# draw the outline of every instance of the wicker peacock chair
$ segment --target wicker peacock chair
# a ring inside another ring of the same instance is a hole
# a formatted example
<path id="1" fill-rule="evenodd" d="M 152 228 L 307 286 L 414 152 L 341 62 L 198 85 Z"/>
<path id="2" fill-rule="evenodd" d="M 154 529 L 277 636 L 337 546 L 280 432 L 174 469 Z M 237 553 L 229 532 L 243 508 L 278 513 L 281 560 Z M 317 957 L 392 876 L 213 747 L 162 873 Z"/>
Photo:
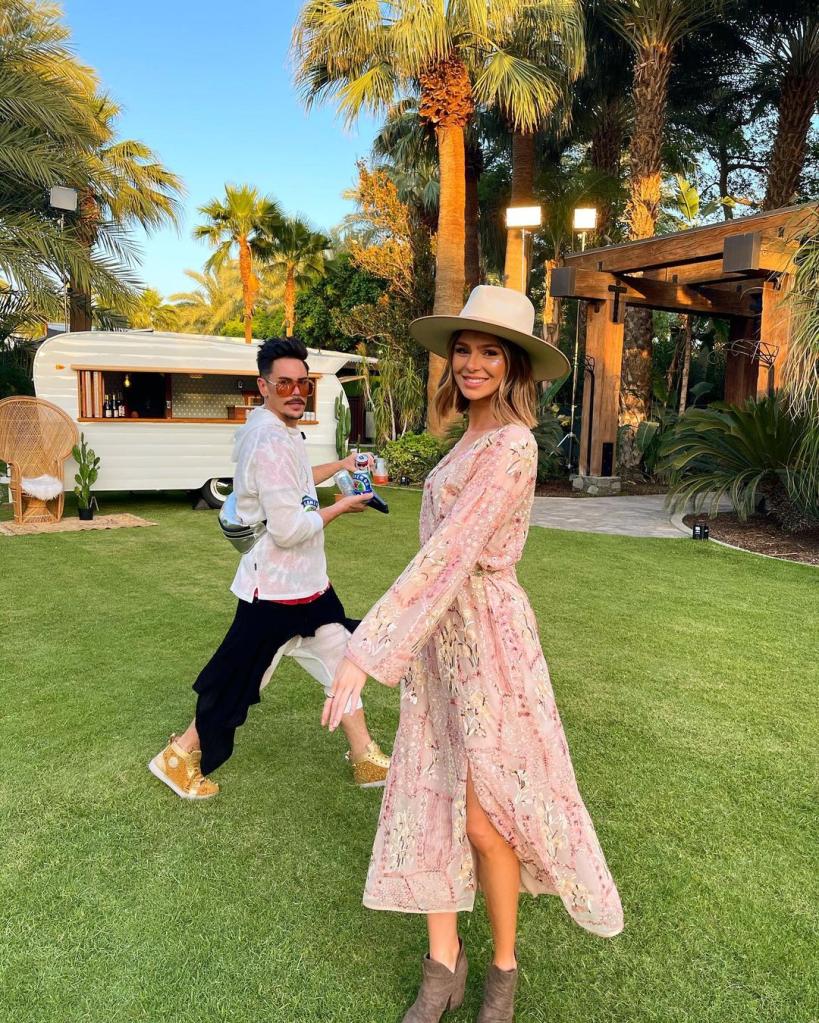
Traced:
<path id="1" fill-rule="evenodd" d="M 62 515 L 64 498 L 63 485 L 63 463 L 79 439 L 76 425 L 67 413 L 52 403 L 37 398 L 20 396 L 0 400 L 0 458 L 9 464 L 15 523 L 39 523 L 59 521 Z"/>

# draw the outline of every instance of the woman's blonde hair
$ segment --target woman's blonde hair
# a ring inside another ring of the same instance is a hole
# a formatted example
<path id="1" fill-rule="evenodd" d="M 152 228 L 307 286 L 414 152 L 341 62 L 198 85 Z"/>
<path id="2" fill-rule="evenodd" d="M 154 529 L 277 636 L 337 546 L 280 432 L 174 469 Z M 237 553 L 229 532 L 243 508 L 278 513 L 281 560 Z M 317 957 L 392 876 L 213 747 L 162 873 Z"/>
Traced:
<path id="1" fill-rule="evenodd" d="M 531 428 L 537 425 L 537 392 L 529 357 L 521 348 L 500 338 L 495 338 L 505 357 L 505 371 L 499 387 L 492 397 L 491 404 L 494 417 L 501 425 L 518 424 Z M 452 368 L 452 358 L 455 345 L 461 332 L 457 330 L 451 337 L 448 349 L 447 364 L 433 399 L 433 406 L 438 416 L 445 421 L 454 411 L 461 413 L 468 411 L 470 400 L 459 390 Z"/>

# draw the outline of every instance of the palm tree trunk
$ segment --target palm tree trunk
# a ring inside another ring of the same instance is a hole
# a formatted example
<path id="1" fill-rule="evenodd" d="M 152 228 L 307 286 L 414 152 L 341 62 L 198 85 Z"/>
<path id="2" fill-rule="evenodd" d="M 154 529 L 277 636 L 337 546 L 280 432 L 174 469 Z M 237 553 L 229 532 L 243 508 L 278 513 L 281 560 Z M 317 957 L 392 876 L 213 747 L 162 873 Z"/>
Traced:
<path id="1" fill-rule="evenodd" d="M 246 343 L 250 344 L 252 340 L 252 320 L 255 301 L 256 283 L 252 267 L 252 255 L 246 237 L 242 236 L 238 239 L 239 249 L 239 267 L 243 293 L 244 337 Z"/>
<path id="2" fill-rule="evenodd" d="M 293 337 L 295 329 L 295 309 L 296 293 L 294 271 L 289 267 L 286 275 L 284 291 L 284 311 L 285 331 L 286 337 Z"/>
<path id="3" fill-rule="evenodd" d="M 480 265 L 478 184 L 481 171 L 481 151 L 472 147 L 467 147 L 465 158 L 465 292 L 469 292 L 480 283 L 481 276 Z"/>
<path id="4" fill-rule="evenodd" d="M 629 188 L 630 193 L 626 213 L 630 239 L 634 240 L 654 236 L 660 203 L 662 161 L 661 150 L 665 121 L 669 78 L 672 65 L 672 49 L 664 46 L 645 47 L 638 53 L 634 76 L 633 95 L 635 120 L 630 149 L 631 174 Z"/>
<path id="5" fill-rule="evenodd" d="M 440 192 L 436 260 L 435 295 L 433 309 L 433 315 L 455 315 L 463 308 L 465 284 L 465 171 L 464 128 L 457 126 L 441 126 L 436 131 L 440 165 Z M 428 425 L 431 432 L 443 435 L 444 426 L 435 413 L 431 404 L 446 366 L 446 359 L 430 353 L 427 384 L 428 410 Z"/>
<path id="6" fill-rule="evenodd" d="M 465 288 L 465 206 L 466 200 L 465 129 L 474 110 L 471 83 L 467 68 L 458 57 L 450 55 L 427 68 L 419 77 L 421 89 L 419 112 L 421 117 L 435 126 L 439 163 L 440 193 L 437 237 L 434 315 L 453 315 L 459 313 L 463 305 Z M 431 432 L 442 436 L 446 426 L 432 408 L 432 399 L 437 391 L 446 363 L 445 359 L 430 353 L 428 366 L 427 393 L 428 400 L 427 421 Z"/>
<path id="7" fill-rule="evenodd" d="M 662 158 L 661 151 L 673 49 L 667 46 L 656 45 L 643 48 L 638 52 L 634 75 L 633 96 L 635 120 L 630 149 L 631 176 L 626 214 L 630 238 L 634 240 L 654 236 L 660 204 Z M 639 423 L 647 419 L 650 412 L 652 384 L 652 342 L 653 320 L 651 310 L 632 308 L 626 314 L 622 367 L 619 424 L 630 428 L 620 444 L 619 461 L 625 471 L 636 467 L 640 457 L 633 444 L 634 433 Z"/>
<path id="8" fill-rule="evenodd" d="M 619 180 L 621 172 L 621 159 L 627 122 L 627 109 L 622 99 L 615 97 L 602 103 L 592 137 L 589 155 L 590 163 L 593 169 L 615 180 Z M 597 229 L 595 233 L 601 245 L 603 238 L 612 236 L 615 224 L 614 205 L 608 198 L 599 200 Z"/>
<path id="9" fill-rule="evenodd" d="M 813 111 L 819 98 L 819 60 L 814 73 L 809 75 L 789 74 L 784 78 L 778 109 L 778 126 L 769 161 L 769 171 L 763 209 L 768 210 L 788 205 L 793 200 L 805 162 L 807 139 Z"/>
<path id="10" fill-rule="evenodd" d="M 692 349 L 692 320 L 690 315 L 686 315 L 684 319 L 684 323 L 683 346 L 684 344 L 679 401 L 679 411 L 680 415 L 684 414 L 686 407 Z"/>
<path id="11" fill-rule="evenodd" d="M 512 136 L 512 180 L 510 206 L 532 206 L 536 204 L 534 197 L 535 149 L 535 136 L 531 133 L 514 132 Z M 525 292 L 527 275 L 525 237 L 523 231 L 517 228 L 507 229 L 507 238 L 504 277 L 504 286 Z"/>
<path id="12" fill-rule="evenodd" d="M 101 215 L 98 202 L 90 189 L 81 189 L 78 199 L 79 214 L 74 229 L 78 242 L 90 252 L 96 240 Z M 93 325 L 92 320 L 92 297 L 77 286 L 77 282 L 72 278 L 69 282 L 69 329 L 74 332 L 91 330 Z"/>

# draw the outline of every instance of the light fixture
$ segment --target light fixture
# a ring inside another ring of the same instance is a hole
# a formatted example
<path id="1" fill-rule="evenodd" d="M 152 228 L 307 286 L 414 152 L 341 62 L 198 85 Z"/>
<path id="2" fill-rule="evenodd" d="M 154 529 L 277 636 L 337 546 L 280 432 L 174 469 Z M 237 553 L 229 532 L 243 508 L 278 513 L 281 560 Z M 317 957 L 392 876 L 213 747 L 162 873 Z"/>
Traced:
<path id="1" fill-rule="evenodd" d="M 130 388 L 131 384 L 129 376 L 127 372 L 125 375 L 124 382 L 124 387 L 126 388 Z"/>
<path id="2" fill-rule="evenodd" d="M 507 228 L 519 228 L 521 229 L 539 227 L 542 222 L 542 208 L 539 206 L 531 206 L 529 207 L 508 207 L 506 210 L 506 224 Z"/>
<path id="3" fill-rule="evenodd" d="M 596 208 L 582 208 L 575 208 L 573 212 L 573 228 L 577 231 L 592 231 L 596 229 L 597 223 L 597 212 Z"/>
<path id="4" fill-rule="evenodd" d="M 78 203 L 78 193 L 76 189 L 64 186 L 53 186 L 49 191 L 49 203 L 52 208 L 60 210 L 64 212 L 72 212 L 76 211 Z"/>

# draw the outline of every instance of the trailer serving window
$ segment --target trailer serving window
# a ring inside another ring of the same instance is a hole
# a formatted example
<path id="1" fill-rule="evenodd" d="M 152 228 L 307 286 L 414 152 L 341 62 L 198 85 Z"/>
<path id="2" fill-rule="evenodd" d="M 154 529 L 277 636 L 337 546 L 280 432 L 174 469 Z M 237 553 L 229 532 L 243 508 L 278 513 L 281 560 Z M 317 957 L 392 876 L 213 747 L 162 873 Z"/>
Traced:
<path id="1" fill-rule="evenodd" d="M 105 421 L 113 419 L 150 422 L 169 421 L 191 423 L 203 422 L 214 423 L 244 422 L 249 412 L 263 402 L 253 374 L 238 375 L 231 371 L 201 372 L 194 370 L 134 370 L 74 367 L 77 374 L 79 421 Z M 313 395 L 308 398 L 305 413 L 300 425 L 318 425 L 317 399 L 320 374 L 310 374 L 315 384 Z"/>

